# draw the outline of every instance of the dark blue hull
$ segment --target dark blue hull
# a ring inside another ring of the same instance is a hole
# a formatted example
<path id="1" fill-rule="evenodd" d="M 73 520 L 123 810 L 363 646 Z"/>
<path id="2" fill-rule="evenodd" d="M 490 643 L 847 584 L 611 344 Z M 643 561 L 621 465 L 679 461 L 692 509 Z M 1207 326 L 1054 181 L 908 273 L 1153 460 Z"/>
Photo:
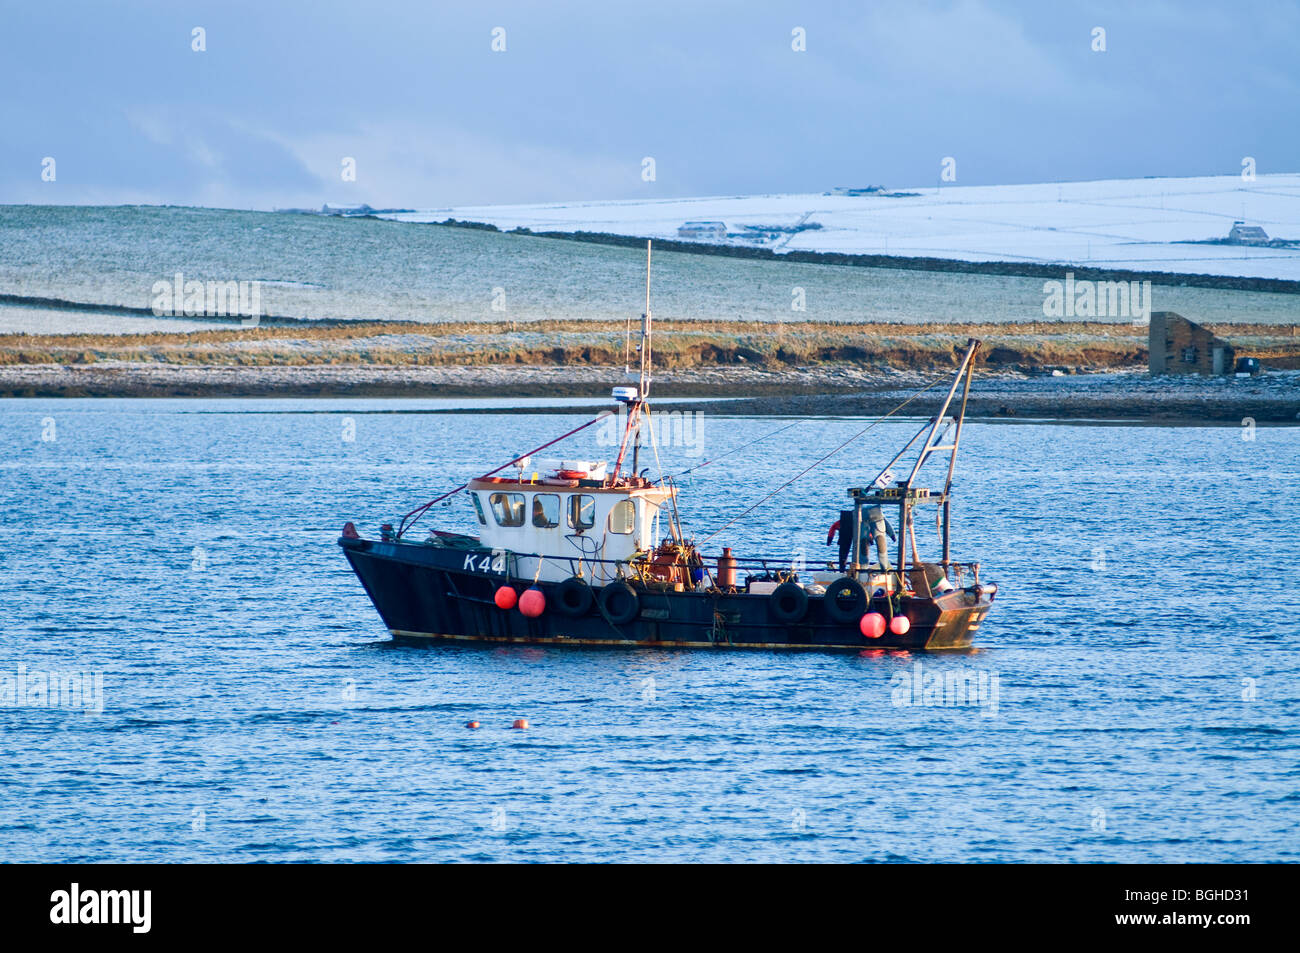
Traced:
<path id="1" fill-rule="evenodd" d="M 806 612 L 797 621 L 778 621 L 770 597 L 742 592 L 694 591 L 680 592 L 636 585 L 634 606 L 621 605 L 617 617 L 606 610 L 598 588 L 584 606 L 564 606 L 555 583 L 541 583 L 547 609 L 537 618 L 527 618 L 516 608 L 501 610 L 493 600 L 498 587 L 508 582 L 524 589 L 532 580 L 511 579 L 507 573 L 508 559 L 494 558 L 491 550 L 416 543 L 340 538 L 340 545 L 393 638 L 405 642 L 474 642 L 626 647 L 852 650 L 879 648 L 925 650 L 966 648 L 989 607 L 989 597 L 964 589 L 936 598 L 904 597 L 899 611 L 911 622 L 907 633 L 867 640 L 859 631 L 857 620 L 836 621 L 821 597 L 808 598 Z M 883 599 L 871 608 L 887 613 Z"/>

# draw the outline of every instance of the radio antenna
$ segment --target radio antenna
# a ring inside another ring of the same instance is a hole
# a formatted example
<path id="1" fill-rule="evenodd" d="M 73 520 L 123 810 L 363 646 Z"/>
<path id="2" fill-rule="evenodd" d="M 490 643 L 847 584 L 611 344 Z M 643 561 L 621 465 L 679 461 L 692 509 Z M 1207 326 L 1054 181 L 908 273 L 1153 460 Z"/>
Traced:
<path id="1" fill-rule="evenodd" d="M 643 401 L 647 398 L 650 380 L 652 320 L 651 311 L 651 241 L 647 239 L 646 248 L 646 300 L 645 311 L 642 317 L 642 326 L 641 369 L 639 399 Z"/>

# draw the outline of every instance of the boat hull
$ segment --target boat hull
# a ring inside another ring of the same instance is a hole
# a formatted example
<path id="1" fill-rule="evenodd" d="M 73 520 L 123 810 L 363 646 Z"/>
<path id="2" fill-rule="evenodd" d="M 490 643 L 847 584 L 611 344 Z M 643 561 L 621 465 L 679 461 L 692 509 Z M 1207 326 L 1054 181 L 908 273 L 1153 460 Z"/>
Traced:
<path id="1" fill-rule="evenodd" d="M 865 639 L 856 622 L 834 620 L 820 597 L 810 597 L 804 617 L 792 623 L 776 620 L 770 597 L 748 593 L 639 591 L 637 612 L 624 622 L 610 616 L 597 597 L 586 611 L 576 614 L 563 612 L 554 583 L 540 583 L 547 605 L 540 617 L 527 618 L 517 608 L 502 610 L 495 605 L 494 594 L 502 584 L 528 585 L 532 580 L 511 579 L 506 570 L 507 561 L 487 550 L 401 542 L 342 538 L 338 542 L 393 638 L 401 643 L 454 644 L 477 643 L 559 645 L 590 647 L 859 651 L 864 649 L 967 650 L 992 601 L 988 594 L 962 589 L 937 598 L 903 598 L 900 612 L 909 618 L 910 630 L 900 635 L 887 631 L 880 639 Z M 872 607 L 887 614 L 883 599 Z"/>

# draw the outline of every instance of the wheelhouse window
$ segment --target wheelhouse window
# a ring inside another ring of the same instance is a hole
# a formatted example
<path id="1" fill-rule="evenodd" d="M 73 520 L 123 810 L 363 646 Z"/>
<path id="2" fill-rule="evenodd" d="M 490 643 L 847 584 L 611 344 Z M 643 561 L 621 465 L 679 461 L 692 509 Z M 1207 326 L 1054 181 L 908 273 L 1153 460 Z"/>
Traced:
<path id="1" fill-rule="evenodd" d="M 558 526 L 560 521 L 560 499 L 558 495 L 550 494 L 538 494 L 533 497 L 532 516 L 532 525 L 541 528 L 552 528 Z"/>
<path id="2" fill-rule="evenodd" d="M 481 525 L 488 525 L 479 494 L 475 493 L 470 494 L 472 500 L 477 518 Z"/>
<path id="3" fill-rule="evenodd" d="M 522 526 L 524 522 L 525 496 L 520 493 L 505 493 L 500 492 L 489 495 L 489 504 L 496 522 L 503 527 L 511 527 Z"/>
<path id="4" fill-rule="evenodd" d="M 634 531 L 635 519 L 635 509 L 632 501 L 625 499 L 617 502 L 611 510 L 608 520 L 609 532 L 622 535 L 630 534 Z"/>
<path id="5" fill-rule="evenodd" d="M 567 519 L 569 527 L 580 531 L 592 528 L 595 522 L 595 499 L 592 495 L 580 494 L 569 496 L 569 505 Z"/>

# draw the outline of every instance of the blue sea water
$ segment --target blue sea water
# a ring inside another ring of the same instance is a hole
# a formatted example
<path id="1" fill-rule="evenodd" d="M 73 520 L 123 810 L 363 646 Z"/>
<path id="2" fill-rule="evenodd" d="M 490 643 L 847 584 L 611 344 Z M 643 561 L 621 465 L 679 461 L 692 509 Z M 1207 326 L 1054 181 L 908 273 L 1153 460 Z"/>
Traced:
<path id="1" fill-rule="evenodd" d="M 427 413 L 430 401 L 2 400 L 0 482 L 0 859 L 8 861 L 1260 861 L 1300 859 L 1300 679 L 1295 505 L 1300 487 L 1300 430 L 969 423 L 958 468 L 957 556 L 979 561 L 1001 590 L 972 654 L 923 656 L 394 647 L 334 542 L 345 519 L 372 535 L 380 523 L 584 419 L 580 414 Z M 848 486 L 868 480 L 918 424 L 888 421 L 713 541 L 743 555 L 800 551 L 812 562 L 831 556 L 824 537 Z M 857 419 L 812 419 L 683 478 L 683 519 L 703 536 L 866 424 Z M 693 445 L 666 448 L 665 469 L 681 470 L 786 425 L 787 420 L 705 417 Z M 87 713 L 2 694 L 25 674 L 90 672 L 102 678 L 103 711 Z M 918 664 L 924 673 L 996 676 L 997 705 L 903 705 Z M 471 529 L 470 509 L 461 501 L 430 514 L 431 526 Z M 921 522 L 921 548 L 933 552 L 934 528 Z M 566 454 L 596 453 L 579 440 Z"/>

